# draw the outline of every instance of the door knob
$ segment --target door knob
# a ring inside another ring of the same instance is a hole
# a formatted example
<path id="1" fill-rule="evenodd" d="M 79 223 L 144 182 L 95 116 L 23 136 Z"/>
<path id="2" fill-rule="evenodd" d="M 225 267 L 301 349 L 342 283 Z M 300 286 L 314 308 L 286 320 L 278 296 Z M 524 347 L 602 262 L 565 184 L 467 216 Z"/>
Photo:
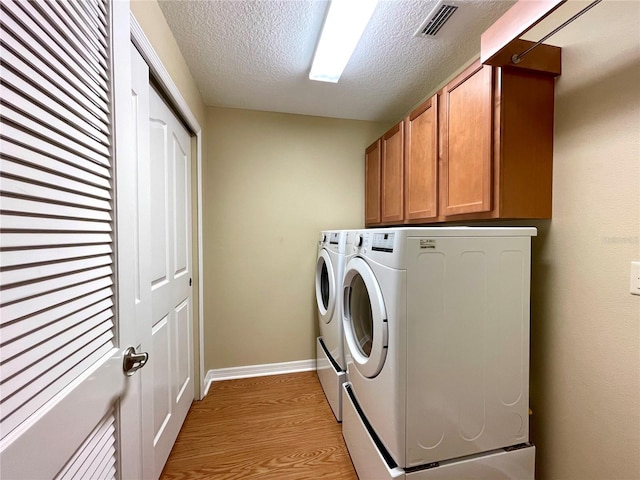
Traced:
<path id="1" fill-rule="evenodd" d="M 134 347 L 130 347 L 124 352 L 123 361 L 123 370 L 128 377 L 132 375 L 146 364 L 149 358 L 149 354 L 145 352 L 137 353 L 136 352 Z"/>

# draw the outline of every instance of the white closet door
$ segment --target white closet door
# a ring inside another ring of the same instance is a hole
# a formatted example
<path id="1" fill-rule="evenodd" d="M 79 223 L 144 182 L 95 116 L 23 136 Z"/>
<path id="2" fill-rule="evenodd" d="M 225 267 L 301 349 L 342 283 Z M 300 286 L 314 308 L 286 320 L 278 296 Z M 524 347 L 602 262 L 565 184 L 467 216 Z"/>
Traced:
<path id="1" fill-rule="evenodd" d="M 1 0 L 0 7 L 2 62 L 1 68 L 0 189 L 0 274 L 0 476 L 4 479 L 117 478 L 126 453 L 118 451 L 120 424 L 129 420 L 119 414 L 119 400 L 127 384 L 122 369 L 122 350 L 128 346 L 126 323 L 133 313 L 133 297 L 122 293 L 128 286 L 115 281 L 130 262 L 130 228 L 118 208 L 130 202 L 131 190 L 119 180 L 127 175 L 127 161 L 120 155 L 127 150 L 127 139 L 118 133 L 128 130 L 129 105 L 116 109 L 112 99 L 118 97 L 130 76 L 112 65 L 113 56 L 128 63 L 128 4 L 95 0 L 61 2 Z M 115 45 L 125 39 L 125 51 Z M 113 196 L 118 182 L 118 202 Z M 118 161 L 116 183 L 114 162 Z"/>
<path id="2" fill-rule="evenodd" d="M 151 165 L 151 254 L 152 338 L 151 342 L 153 382 L 153 418 L 155 470 L 159 477 L 194 397 L 192 336 L 191 199 L 190 191 L 191 179 L 191 152 L 189 134 L 157 92 L 150 87 L 150 111 L 149 126 Z"/>
<path id="3" fill-rule="evenodd" d="M 133 142 L 134 147 L 130 161 L 132 169 L 128 182 L 136 192 L 135 198 L 126 207 L 127 212 L 133 223 L 133 255 L 128 266 L 127 279 L 122 278 L 120 282 L 129 281 L 131 288 L 131 294 L 135 299 L 135 313 L 127 324 L 135 351 L 149 352 L 149 360 L 146 367 L 128 379 L 129 384 L 121 405 L 121 416 L 130 420 L 121 423 L 121 446 L 128 452 L 127 461 L 122 464 L 123 479 L 156 479 L 153 462 L 152 400 L 153 388 L 152 382 L 153 378 L 152 364 L 156 361 L 150 345 L 151 331 L 150 245 L 150 169 L 148 119 L 149 115 L 149 68 L 133 45 L 129 43 L 131 58 L 131 89 L 129 101 L 131 105 Z"/>

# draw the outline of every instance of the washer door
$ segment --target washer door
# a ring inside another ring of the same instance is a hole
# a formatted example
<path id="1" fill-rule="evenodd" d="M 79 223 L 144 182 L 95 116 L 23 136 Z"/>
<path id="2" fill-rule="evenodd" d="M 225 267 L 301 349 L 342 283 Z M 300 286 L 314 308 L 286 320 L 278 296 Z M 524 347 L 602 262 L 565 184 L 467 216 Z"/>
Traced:
<path id="1" fill-rule="evenodd" d="M 336 301 L 336 284 L 335 271 L 329 255 L 325 249 L 322 249 L 318 257 L 316 268 L 315 284 L 316 288 L 316 297 L 320 319 L 325 323 L 329 323 L 331 321 Z"/>
<path id="2" fill-rule="evenodd" d="M 362 258 L 354 257 L 347 265 L 344 279 L 343 312 L 344 332 L 348 347 L 356 367 L 364 377 L 372 378 L 378 375 L 382 368 L 387 355 L 388 338 L 387 315 L 381 290 L 372 270 Z"/>

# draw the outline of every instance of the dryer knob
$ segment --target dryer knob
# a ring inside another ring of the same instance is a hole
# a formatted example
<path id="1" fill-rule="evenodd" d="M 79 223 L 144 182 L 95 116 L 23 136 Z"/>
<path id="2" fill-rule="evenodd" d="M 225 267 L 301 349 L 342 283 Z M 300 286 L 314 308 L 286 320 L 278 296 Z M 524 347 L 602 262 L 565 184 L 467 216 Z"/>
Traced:
<path id="1" fill-rule="evenodd" d="M 355 246 L 357 247 L 361 247 L 363 244 L 363 236 L 359 234 L 355 240 Z"/>

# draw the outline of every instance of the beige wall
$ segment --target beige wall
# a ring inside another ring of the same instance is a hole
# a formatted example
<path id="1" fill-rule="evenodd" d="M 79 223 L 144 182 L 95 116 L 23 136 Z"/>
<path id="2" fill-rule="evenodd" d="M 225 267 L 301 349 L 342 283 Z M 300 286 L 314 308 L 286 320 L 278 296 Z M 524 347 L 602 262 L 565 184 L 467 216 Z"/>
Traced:
<path id="1" fill-rule="evenodd" d="M 180 92 L 203 131 L 205 130 L 205 107 L 195 82 L 160 9 L 156 0 L 133 0 L 130 4 L 130 8 L 152 46 Z M 192 137 L 192 205 L 193 241 L 192 245 L 194 270 L 193 275 L 194 280 L 193 289 L 193 304 L 197 307 L 192 310 L 194 315 L 194 356 L 196 397 L 200 395 L 199 362 L 199 347 L 198 334 L 199 314 L 197 306 L 199 301 L 198 293 L 200 278 L 198 270 L 197 242 L 197 179 L 196 144 L 195 137 Z M 203 158 L 206 158 L 206 136 L 202 137 L 202 150 Z"/>
<path id="2" fill-rule="evenodd" d="M 316 316 L 314 281 L 317 238 L 322 229 L 355 228 L 363 225 L 363 196 L 364 149 L 382 132 L 383 126 L 376 123 L 209 107 L 207 120 L 209 151 L 205 198 L 205 279 L 205 369 L 305 360 L 315 358 Z"/>
<path id="3" fill-rule="evenodd" d="M 640 258 L 640 1 L 605 1 L 549 41 L 562 47 L 563 72 L 557 81 L 555 112 L 553 217 L 534 242 L 532 309 L 532 363 L 531 384 L 532 434 L 538 450 L 537 480 L 628 480 L 640 478 L 640 297 L 629 295 L 630 262 Z"/>

